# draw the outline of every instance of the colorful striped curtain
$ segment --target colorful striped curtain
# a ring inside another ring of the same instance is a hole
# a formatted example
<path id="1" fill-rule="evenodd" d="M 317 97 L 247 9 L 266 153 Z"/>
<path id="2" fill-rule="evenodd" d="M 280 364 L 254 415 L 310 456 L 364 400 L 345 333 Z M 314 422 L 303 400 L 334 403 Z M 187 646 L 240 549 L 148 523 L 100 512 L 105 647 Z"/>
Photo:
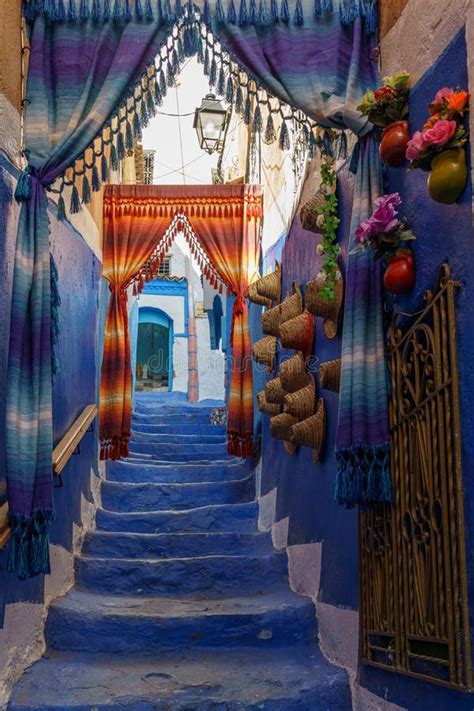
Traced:
<path id="1" fill-rule="evenodd" d="M 249 456 L 252 452 L 253 410 L 251 348 L 246 297 L 249 284 L 257 275 L 260 249 L 259 244 L 260 219 L 262 214 L 262 194 L 260 186 L 237 185 L 182 186 L 115 186 L 107 186 L 104 197 L 104 276 L 109 280 L 111 295 L 107 317 L 100 391 L 100 421 L 101 455 L 103 459 L 127 456 L 131 422 L 131 375 L 127 304 L 127 288 L 133 285 L 134 293 L 140 292 L 145 282 L 155 277 L 160 264 L 176 235 L 182 232 L 190 245 L 194 259 L 212 285 L 225 284 L 229 292 L 235 295 L 231 336 L 232 353 L 231 386 L 228 410 L 228 451 L 238 456 Z"/>
<path id="2" fill-rule="evenodd" d="M 51 468 L 52 431 L 51 416 L 51 339 L 47 337 L 51 327 L 50 267 L 45 189 L 56 193 L 59 218 L 65 219 L 65 198 L 70 191 L 70 212 L 76 212 L 107 179 L 110 167 L 116 169 L 173 82 L 186 58 L 197 53 L 211 84 L 241 111 L 246 122 L 263 131 L 268 142 L 277 138 L 273 119 L 279 114 L 281 147 L 289 145 L 287 121 L 298 120 L 305 126 L 310 147 L 316 146 L 315 124 L 364 132 L 368 128 L 355 109 L 364 91 L 376 83 L 377 70 L 372 51 L 376 43 L 375 0 L 268 0 L 236 0 L 188 0 L 134 0 L 26 0 L 23 4 L 31 48 L 25 107 L 25 158 L 28 163 L 17 185 L 16 198 L 24 202 L 18 229 L 13 289 L 7 408 L 7 476 L 12 538 L 8 568 L 25 577 L 49 571 L 48 528 L 53 515 Z"/>

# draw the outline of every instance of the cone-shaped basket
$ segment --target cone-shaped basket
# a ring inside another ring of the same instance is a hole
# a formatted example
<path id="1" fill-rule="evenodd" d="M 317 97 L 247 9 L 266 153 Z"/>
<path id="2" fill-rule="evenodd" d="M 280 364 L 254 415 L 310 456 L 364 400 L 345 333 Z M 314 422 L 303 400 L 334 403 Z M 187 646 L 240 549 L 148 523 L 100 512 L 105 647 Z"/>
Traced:
<path id="1" fill-rule="evenodd" d="M 311 352 L 314 338 L 314 317 L 306 310 L 299 315 L 287 321 L 281 325 L 279 330 L 281 343 L 284 348 L 297 350 L 302 352 L 305 358 L 309 356 Z"/>
<path id="2" fill-rule="evenodd" d="M 316 463 L 320 457 L 324 446 L 326 434 L 326 410 L 324 400 L 320 398 L 317 405 L 316 413 L 312 415 L 304 420 L 294 424 L 292 428 L 292 438 L 293 442 L 313 449 L 313 462 Z M 282 417 L 281 414 L 276 417 Z"/>
<path id="3" fill-rule="evenodd" d="M 305 386 L 306 382 L 305 359 L 302 353 L 298 352 L 297 354 L 281 362 L 280 369 L 280 378 L 283 388 L 289 393 L 294 392 Z"/>
<path id="4" fill-rule="evenodd" d="M 300 218 L 302 226 L 305 230 L 311 231 L 315 233 L 321 233 L 321 229 L 317 224 L 317 220 L 318 216 L 317 209 L 324 206 L 325 202 L 325 196 L 319 190 L 312 198 L 303 205 L 300 211 Z"/>
<path id="5" fill-rule="evenodd" d="M 285 298 L 280 305 L 280 322 L 281 324 L 301 314 L 303 310 L 303 301 L 301 289 L 296 282 L 293 282 L 293 290 L 291 295 L 287 294 Z"/>
<path id="6" fill-rule="evenodd" d="M 272 436 L 284 442 L 285 449 L 289 454 L 293 454 L 296 449 L 296 445 L 291 440 L 291 434 L 292 426 L 298 422 L 297 418 L 285 413 L 274 416 L 270 420 L 270 431 Z"/>
<path id="7" fill-rule="evenodd" d="M 261 317 L 261 321 L 263 333 L 268 335 L 272 335 L 277 337 L 279 334 L 279 328 L 281 320 L 281 307 L 282 306 L 278 305 L 274 307 L 269 309 L 263 313 Z"/>
<path id="8" fill-rule="evenodd" d="M 287 393 L 283 388 L 279 376 L 265 383 L 265 395 L 267 403 L 276 404 L 282 404 L 284 398 Z"/>
<path id="9" fill-rule="evenodd" d="M 314 377 L 308 373 L 306 377 L 307 379 L 307 384 L 302 388 L 292 393 L 287 394 L 284 398 L 283 403 L 283 411 L 298 418 L 300 421 L 310 417 L 315 412 L 315 386 Z"/>
<path id="10" fill-rule="evenodd" d="M 271 307 L 272 303 L 271 299 L 265 298 L 267 297 L 262 296 L 258 293 L 256 283 L 249 284 L 248 294 L 250 301 L 256 304 L 261 305 L 267 308 Z"/>
<path id="11" fill-rule="evenodd" d="M 272 336 L 267 336 L 255 342 L 252 349 L 254 361 L 267 366 L 269 372 L 273 371 L 275 367 L 276 352 L 277 348 L 276 338 Z"/>
<path id="12" fill-rule="evenodd" d="M 274 301 L 280 301 L 281 295 L 281 265 L 276 261 L 275 271 L 262 277 L 255 282 L 257 291 L 260 295 Z"/>
<path id="13" fill-rule="evenodd" d="M 281 410 L 281 406 L 278 404 L 268 403 L 264 391 L 257 392 L 257 402 L 259 411 L 265 414 L 272 416 L 280 414 Z"/>
<path id="14" fill-rule="evenodd" d="M 338 269 L 336 282 L 334 290 L 334 297 L 333 301 L 328 301 L 323 299 L 321 293 L 325 283 L 325 276 L 321 273 L 314 279 L 307 283 L 305 295 L 306 297 L 306 306 L 310 312 L 316 316 L 324 319 L 323 329 L 325 334 L 328 339 L 333 339 L 337 334 L 344 291 L 344 285 L 341 271 Z"/>
<path id="15" fill-rule="evenodd" d="M 338 393 L 340 388 L 341 364 L 342 363 L 341 359 L 337 359 L 321 363 L 318 370 L 319 382 L 322 389 L 328 390 Z"/>

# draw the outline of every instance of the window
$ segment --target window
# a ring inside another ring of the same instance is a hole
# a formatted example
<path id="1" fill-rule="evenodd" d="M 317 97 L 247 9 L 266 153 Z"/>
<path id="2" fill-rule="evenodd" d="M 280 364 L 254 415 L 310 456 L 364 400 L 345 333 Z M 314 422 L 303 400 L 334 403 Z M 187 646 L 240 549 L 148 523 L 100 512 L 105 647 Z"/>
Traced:
<path id="1" fill-rule="evenodd" d="M 144 184 L 153 184 L 154 174 L 154 164 L 155 150 L 150 150 L 148 149 L 143 151 L 144 173 Z"/>
<path id="2" fill-rule="evenodd" d="M 158 273 L 158 277 L 169 276 L 171 276 L 171 257 L 170 255 L 166 255 L 162 263 L 159 268 Z"/>

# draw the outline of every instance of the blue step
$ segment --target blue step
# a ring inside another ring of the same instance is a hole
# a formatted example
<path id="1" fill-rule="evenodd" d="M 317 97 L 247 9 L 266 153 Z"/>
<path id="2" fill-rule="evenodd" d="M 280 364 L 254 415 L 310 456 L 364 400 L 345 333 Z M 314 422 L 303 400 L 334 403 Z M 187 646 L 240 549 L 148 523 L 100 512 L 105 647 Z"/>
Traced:
<path id="1" fill-rule="evenodd" d="M 156 457 L 160 457 L 163 455 L 171 455 L 176 462 L 176 457 L 182 456 L 198 458 L 198 456 L 205 456 L 212 459 L 227 458 L 227 442 L 211 443 L 196 442 L 188 443 L 181 443 L 175 442 L 159 443 L 148 440 L 137 440 L 131 439 L 129 447 L 129 451 L 134 453 L 138 452 L 146 454 L 150 454 Z"/>
<path id="2" fill-rule="evenodd" d="M 170 649 L 190 649 L 202 647 L 251 646 L 261 649 L 298 644 L 314 643 L 316 638 L 315 613 L 314 606 L 310 600 L 283 589 L 262 595 L 244 597 L 240 596 L 214 599 L 202 598 L 163 598 L 98 595 L 73 589 L 50 606 L 45 634 L 48 647 L 55 650 L 88 651 L 92 653 L 118 653 L 139 654 L 143 656 L 154 655 Z"/>
<path id="3" fill-rule="evenodd" d="M 102 483 L 102 505 L 105 509 L 114 511 L 131 512 L 166 510 L 172 509 L 176 511 L 200 507 L 209 504 L 230 504 L 234 502 L 247 502 L 255 500 L 255 485 L 254 476 L 235 481 L 200 483 L 139 484 L 131 483 L 106 482 Z"/>
<path id="4" fill-rule="evenodd" d="M 132 432 L 152 433 L 161 434 L 191 436 L 207 435 L 212 436 L 226 436 L 226 427 L 219 425 L 200 425 L 184 424 L 178 420 L 172 424 L 165 424 L 146 419 L 146 420 L 134 418 L 132 421 Z"/>
<path id="5" fill-rule="evenodd" d="M 348 676 L 345 671 L 328 663 L 315 647 L 311 653 L 306 647 L 289 646 L 279 649 L 258 650 L 245 648 L 218 650 L 197 650 L 164 653 L 153 659 L 119 655 L 53 651 L 34 665 L 16 687 L 7 711 L 351 711 L 352 707 Z"/>
<path id="6" fill-rule="evenodd" d="M 86 535 L 82 548 L 82 553 L 87 556 L 93 556 L 117 558 L 163 558 L 188 557 L 223 554 L 240 555 L 250 552 L 254 553 L 261 552 L 267 554 L 273 550 L 270 534 L 258 532 L 186 533 L 159 533 L 155 534 L 143 533 L 93 531 Z"/>
<path id="7" fill-rule="evenodd" d="M 245 460 L 237 460 L 233 464 L 223 463 L 218 464 L 211 462 L 200 464 L 183 463 L 177 464 L 172 463 L 158 464 L 150 460 L 141 462 L 133 459 L 129 461 L 108 461 L 106 472 L 107 480 L 137 483 L 163 483 L 167 482 L 174 483 L 222 481 L 239 479 L 247 475 L 251 470 L 249 462 Z"/>
<path id="8" fill-rule="evenodd" d="M 135 442 L 145 442 L 157 444 L 173 444 L 181 446 L 200 444 L 211 444 L 226 445 L 226 434 L 177 434 L 171 435 L 167 433 L 146 432 L 133 430 L 131 440 Z"/>
<path id="9" fill-rule="evenodd" d="M 224 452 L 218 454 L 206 451 L 185 453 L 172 453 L 156 451 L 143 451 L 150 448 L 140 443 L 135 444 L 131 443 L 129 459 L 134 460 L 146 460 L 158 462 L 191 463 L 204 463 L 209 462 L 234 463 L 241 460 Z"/>
<path id="10" fill-rule="evenodd" d="M 275 585 L 281 586 L 287 573 L 287 554 L 274 552 L 267 555 L 244 555 L 240 556 L 224 555 L 167 559 L 117 559 L 82 556 L 75 558 L 75 578 L 77 587 L 92 591 L 113 594 L 181 596 L 196 594 L 213 597 L 223 596 L 229 594 L 252 594 L 271 589 Z"/>
<path id="11" fill-rule="evenodd" d="M 184 532 L 240 532 L 255 532 L 258 514 L 258 506 L 256 502 L 251 503 L 223 505 L 213 505 L 201 507 L 187 511 L 175 512 L 174 511 L 145 513 L 118 513 L 98 509 L 96 517 L 97 528 L 106 531 L 123 531 L 149 533 Z"/>

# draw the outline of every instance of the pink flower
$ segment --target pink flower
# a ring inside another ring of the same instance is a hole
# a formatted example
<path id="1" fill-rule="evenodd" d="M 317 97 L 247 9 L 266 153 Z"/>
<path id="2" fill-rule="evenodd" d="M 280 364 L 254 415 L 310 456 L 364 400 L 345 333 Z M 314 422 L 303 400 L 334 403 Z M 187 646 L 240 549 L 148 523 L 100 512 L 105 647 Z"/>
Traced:
<path id="1" fill-rule="evenodd" d="M 409 161 L 413 161 L 419 159 L 424 150 L 427 148 L 427 142 L 426 144 L 424 133 L 421 131 L 417 131 L 408 143 L 406 151 L 406 157 Z"/>
<path id="2" fill-rule="evenodd" d="M 447 144 L 453 137 L 457 129 L 457 122 L 443 119 L 437 122 L 433 127 L 423 132 L 424 141 L 427 145 L 441 148 Z"/>
<path id="3" fill-rule="evenodd" d="M 394 193 L 390 194 L 384 195 L 375 200 L 375 208 L 383 207 L 391 205 L 395 208 L 401 204 L 401 199 L 399 193 Z"/>
<path id="4" fill-rule="evenodd" d="M 437 92 L 433 100 L 430 105 L 430 109 L 431 113 L 432 113 L 438 110 L 447 102 L 453 93 L 454 93 L 452 89 L 448 87 L 444 87 Z"/>
<path id="5" fill-rule="evenodd" d="M 370 219 L 376 234 L 386 234 L 391 232 L 398 225 L 397 212 L 392 204 L 383 204 L 375 209 Z"/>
<path id="6" fill-rule="evenodd" d="M 364 244 L 370 240 L 375 234 L 371 220 L 367 219 L 362 222 L 355 230 L 355 239 L 359 244 Z"/>

